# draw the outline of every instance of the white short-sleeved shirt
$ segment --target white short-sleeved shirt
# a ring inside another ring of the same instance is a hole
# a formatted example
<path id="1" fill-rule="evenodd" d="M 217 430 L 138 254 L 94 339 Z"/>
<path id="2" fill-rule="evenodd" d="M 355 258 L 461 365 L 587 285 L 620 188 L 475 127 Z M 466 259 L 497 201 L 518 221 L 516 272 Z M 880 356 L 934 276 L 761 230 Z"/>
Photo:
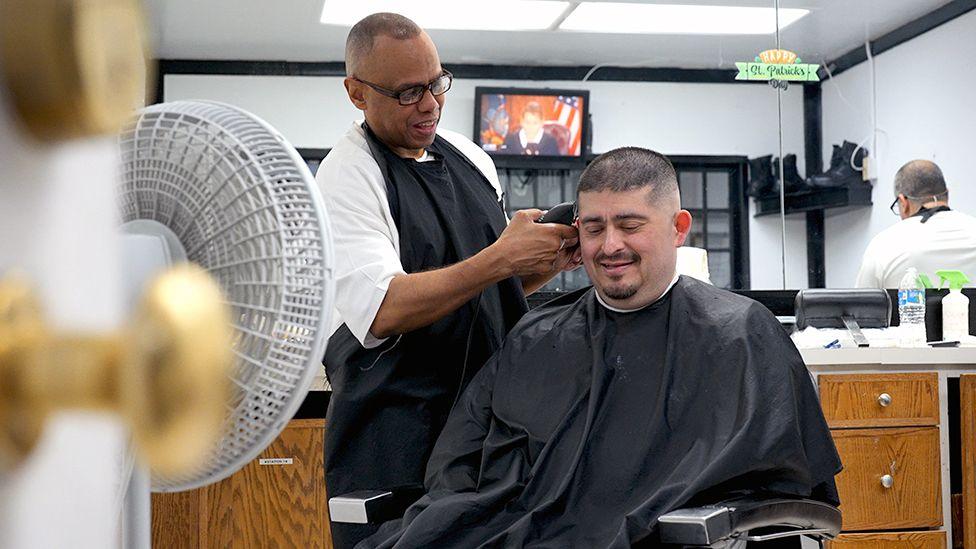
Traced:
<path id="1" fill-rule="evenodd" d="M 954 210 L 935 213 L 925 224 L 919 215 L 902 220 L 881 232 L 872 239 L 865 252 L 860 270 L 857 276 L 856 288 L 897 288 L 908 267 L 913 267 L 932 278 L 939 269 L 955 269 L 963 271 L 971 280 L 976 280 L 976 218 Z"/>
<path id="2" fill-rule="evenodd" d="M 384 179 L 370 151 L 361 122 L 357 122 L 344 135 L 321 163 L 316 175 L 316 181 L 321 191 L 330 222 L 334 241 L 336 290 L 335 311 L 331 334 L 345 322 L 356 339 L 367 348 L 374 347 L 383 341 L 372 336 L 369 331 L 393 277 L 405 273 L 400 260 L 399 235 L 389 207 Z M 502 192 L 492 159 L 479 147 L 456 132 L 438 129 L 437 133 L 468 157 L 490 182 L 501 201 Z"/>

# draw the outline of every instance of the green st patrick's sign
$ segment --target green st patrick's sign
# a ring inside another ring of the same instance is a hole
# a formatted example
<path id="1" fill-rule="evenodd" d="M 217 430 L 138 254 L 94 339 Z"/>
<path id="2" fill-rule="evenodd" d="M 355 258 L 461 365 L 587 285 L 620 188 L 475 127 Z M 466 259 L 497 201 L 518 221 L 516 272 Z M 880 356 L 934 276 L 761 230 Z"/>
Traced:
<path id="1" fill-rule="evenodd" d="M 800 58 L 791 52 L 784 50 L 768 50 L 756 57 L 754 62 L 735 62 L 738 72 L 735 80 L 771 80 L 794 81 L 819 81 L 818 70 L 820 65 L 802 63 Z"/>

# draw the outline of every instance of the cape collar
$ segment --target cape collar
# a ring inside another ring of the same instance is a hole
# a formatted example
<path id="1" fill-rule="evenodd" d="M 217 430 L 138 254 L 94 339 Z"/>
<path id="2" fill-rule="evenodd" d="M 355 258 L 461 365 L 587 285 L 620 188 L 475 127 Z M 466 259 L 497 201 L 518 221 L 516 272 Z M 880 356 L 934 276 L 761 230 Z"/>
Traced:
<path id="1" fill-rule="evenodd" d="M 652 302 L 640 307 L 633 309 L 622 309 L 611 306 L 604 302 L 599 293 L 594 287 L 594 293 L 598 302 L 607 309 L 614 312 L 623 313 L 632 313 L 643 309 L 652 305 L 664 297 L 678 281 L 679 275 L 676 271 L 668 286 L 659 298 Z"/>

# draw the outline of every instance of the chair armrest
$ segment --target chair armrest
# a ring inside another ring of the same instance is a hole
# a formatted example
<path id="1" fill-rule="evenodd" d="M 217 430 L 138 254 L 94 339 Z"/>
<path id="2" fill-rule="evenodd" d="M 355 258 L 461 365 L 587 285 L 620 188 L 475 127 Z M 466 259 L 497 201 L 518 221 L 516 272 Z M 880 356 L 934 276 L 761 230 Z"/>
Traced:
<path id="1" fill-rule="evenodd" d="M 676 510 L 659 517 L 659 536 L 662 543 L 692 546 L 708 546 L 717 542 L 733 538 L 748 537 L 755 541 L 801 535 L 808 535 L 830 540 L 839 533 L 841 525 L 841 513 L 836 507 L 816 500 L 776 498 L 741 498 L 716 504 Z M 764 529 L 764 535 L 749 532 L 759 529 Z"/>
<path id="2" fill-rule="evenodd" d="M 331 522 L 361 524 L 378 523 L 401 517 L 409 506 L 424 494 L 423 488 L 419 486 L 412 486 L 383 490 L 370 490 L 358 491 L 329 498 L 329 517 Z"/>

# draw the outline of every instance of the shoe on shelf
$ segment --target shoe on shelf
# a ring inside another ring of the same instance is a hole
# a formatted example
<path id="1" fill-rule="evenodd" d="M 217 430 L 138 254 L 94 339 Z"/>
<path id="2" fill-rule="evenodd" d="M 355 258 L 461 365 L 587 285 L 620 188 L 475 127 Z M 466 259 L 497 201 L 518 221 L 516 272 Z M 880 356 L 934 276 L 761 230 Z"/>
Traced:
<path id="1" fill-rule="evenodd" d="M 749 173 L 750 179 L 747 188 L 747 194 L 754 198 L 758 198 L 779 193 L 777 178 L 773 177 L 772 155 L 749 159 Z"/>
<path id="2" fill-rule="evenodd" d="M 852 164 L 862 168 L 864 159 L 868 154 L 868 150 L 853 143 L 845 140 L 841 146 L 833 145 L 833 151 L 830 166 L 824 173 L 815 175 L 808 178 L 809 185 L 816 188 L 831 188 L 847 186 L 852 187 L 859 184 L 863 184 L 862 174 L 860 170 L 855 170 Z"/>
<path id="3" fill-rule="evenodd" d="M 783 157 L 783 171 L 784 173 L 783 182 L 785 190 L 785 194 L 795 194 L 811 190 L 809 186 L 803 178 L 799 175 L 797 165 L 795 154 L 788 154 Z M 773 175 L 779 181 L 779 163 L 777 159 L 773 164 Z"/>

